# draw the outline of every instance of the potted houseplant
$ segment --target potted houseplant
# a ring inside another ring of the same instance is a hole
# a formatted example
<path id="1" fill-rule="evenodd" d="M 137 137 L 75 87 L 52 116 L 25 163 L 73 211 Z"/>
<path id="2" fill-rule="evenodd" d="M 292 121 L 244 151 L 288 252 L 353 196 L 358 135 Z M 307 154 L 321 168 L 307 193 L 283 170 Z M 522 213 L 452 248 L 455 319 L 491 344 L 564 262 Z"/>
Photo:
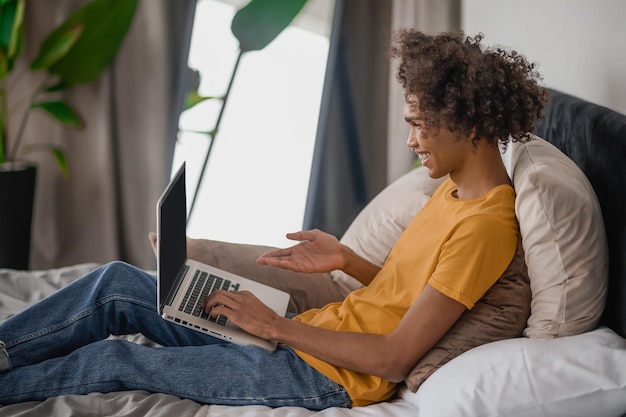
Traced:
<path id="1" fill-rule="evenodd" d="M 24 144 L 24 130 L 32 111 L 42 111 L 63 126 L 77 128 L 84 127 L 84 121 L 78 110 L 60 97 L 60 93 L 77 85 L 95 81 L 112 62 L 131 24 L 139 0 L 92 0 L 76 11 L 50 33 L 41 44 L 37 56 L 26 66 L 17 64 L 25 44 L 24 31 L 24 16 L 27 0 L 0 0 L 0 194 L 3 202 L 0 206 L 0 224 L 3 231 L 0 235 L 0 267 L 26 269 L 28 265 L 36 170 L 35 166 L 23 160 L 25 154 L 36 151 L 49 151 L 64 177 L 69 177 L 69 168 L 62 149 L 46 142 L 44 138 L 37 138 L 28 144 Z M 40 84 L 33 87 L 32 92 L 25 97 L 10 97 L 12 83 L 21 75 L 20 71 L 40 72 L 44 75 Z"/>

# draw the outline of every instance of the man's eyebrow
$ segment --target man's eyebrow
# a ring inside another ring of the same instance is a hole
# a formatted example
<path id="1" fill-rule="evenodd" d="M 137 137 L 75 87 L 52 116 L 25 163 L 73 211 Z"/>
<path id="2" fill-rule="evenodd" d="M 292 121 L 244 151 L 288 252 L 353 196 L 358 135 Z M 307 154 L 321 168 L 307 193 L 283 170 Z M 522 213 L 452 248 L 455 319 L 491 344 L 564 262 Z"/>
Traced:
<path id="1" fill-rule="evenodd" d="M 405 115 L 404 120 L 408 123 L 415 121 L 422 121 L 426 120 L 422 117 L 420 116 L 406 116 Z"/>

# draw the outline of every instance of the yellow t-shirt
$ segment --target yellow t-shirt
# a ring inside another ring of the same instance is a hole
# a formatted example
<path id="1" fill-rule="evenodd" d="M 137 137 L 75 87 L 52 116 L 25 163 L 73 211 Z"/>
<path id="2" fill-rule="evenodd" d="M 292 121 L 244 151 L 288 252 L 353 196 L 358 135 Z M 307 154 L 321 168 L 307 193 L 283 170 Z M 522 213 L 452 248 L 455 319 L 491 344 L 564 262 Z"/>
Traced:
<path id="1" fill-rule="evenodd" d="M 512 260 L 517 245 L 518 227 L 514 211 L 514 190 L 508 185 L 499 185 L 480 198 L 459 200 L 453 196 L 456 186 L 449 178 L 441 185 L 399 238 L 389 255 L 382 269 L 367 287 L 351 292 L 343 302 L 333 303 L 319 309 L 310 310 L 296 317 L 299 321 L 330 330 L 379 334 L 387 334 L 395 329 L 408 309 L 427 284 L 470 309 L 498 279 Z M 382 378 L 336 367 L 302 351 L 295 350 L 300 357 L 320 372 L 345 388 L 353 402 L 353 406 L 361 406 L 387 399 L 396 391 L 396 384 Z"/>

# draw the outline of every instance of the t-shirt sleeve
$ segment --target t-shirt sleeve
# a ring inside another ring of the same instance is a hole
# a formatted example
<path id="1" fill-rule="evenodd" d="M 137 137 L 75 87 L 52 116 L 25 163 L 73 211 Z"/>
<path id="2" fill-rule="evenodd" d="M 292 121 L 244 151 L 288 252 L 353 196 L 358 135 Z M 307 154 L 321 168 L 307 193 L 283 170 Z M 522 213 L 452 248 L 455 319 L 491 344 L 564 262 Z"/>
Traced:
<path id="1" fill-rule="evenodd" d="M 502 275 L 513 258 L 517 244 L 517 231 L 512 231 L 511 226 L 499 219 L 492 216 L 477 215 L 466 219 L 453 228 L 442 248 L 437 266 L 428 282 L 431 286 L 447 296 L 461 303 L 470 309 Z"/>

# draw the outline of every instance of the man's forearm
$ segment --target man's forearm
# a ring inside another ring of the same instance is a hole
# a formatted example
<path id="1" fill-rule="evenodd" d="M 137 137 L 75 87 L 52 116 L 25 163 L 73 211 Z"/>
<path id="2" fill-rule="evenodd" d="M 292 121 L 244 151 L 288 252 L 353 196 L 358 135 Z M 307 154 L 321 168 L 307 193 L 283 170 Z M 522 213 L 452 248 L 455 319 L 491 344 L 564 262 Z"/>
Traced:
<path id="1" fill-rule="evenodd" d="M 342 254 L 345 261 L 344 266 L 341 270 L 351 276 L 360 281 L 363 285 L 367 286 L 371 282 L 381 269 L 379 266 L 373 264 L 362 257 L 356 254 L 353 250 L 342 244 Z"/>
<path id="2" fill-rule="evenodd" d="M 311 326 L 297 321 L 281 318 L 277 324 L 272 328 L 272 339 L 305 352 L 335 366 L 367 374 L 374 375 L 396 382 L 401 381 L 409 371 L 412 364 L 402 363 L 401 356 L 393 352 L 394 343 L 391 335 L 368 334 L 332 331 Z"/>

